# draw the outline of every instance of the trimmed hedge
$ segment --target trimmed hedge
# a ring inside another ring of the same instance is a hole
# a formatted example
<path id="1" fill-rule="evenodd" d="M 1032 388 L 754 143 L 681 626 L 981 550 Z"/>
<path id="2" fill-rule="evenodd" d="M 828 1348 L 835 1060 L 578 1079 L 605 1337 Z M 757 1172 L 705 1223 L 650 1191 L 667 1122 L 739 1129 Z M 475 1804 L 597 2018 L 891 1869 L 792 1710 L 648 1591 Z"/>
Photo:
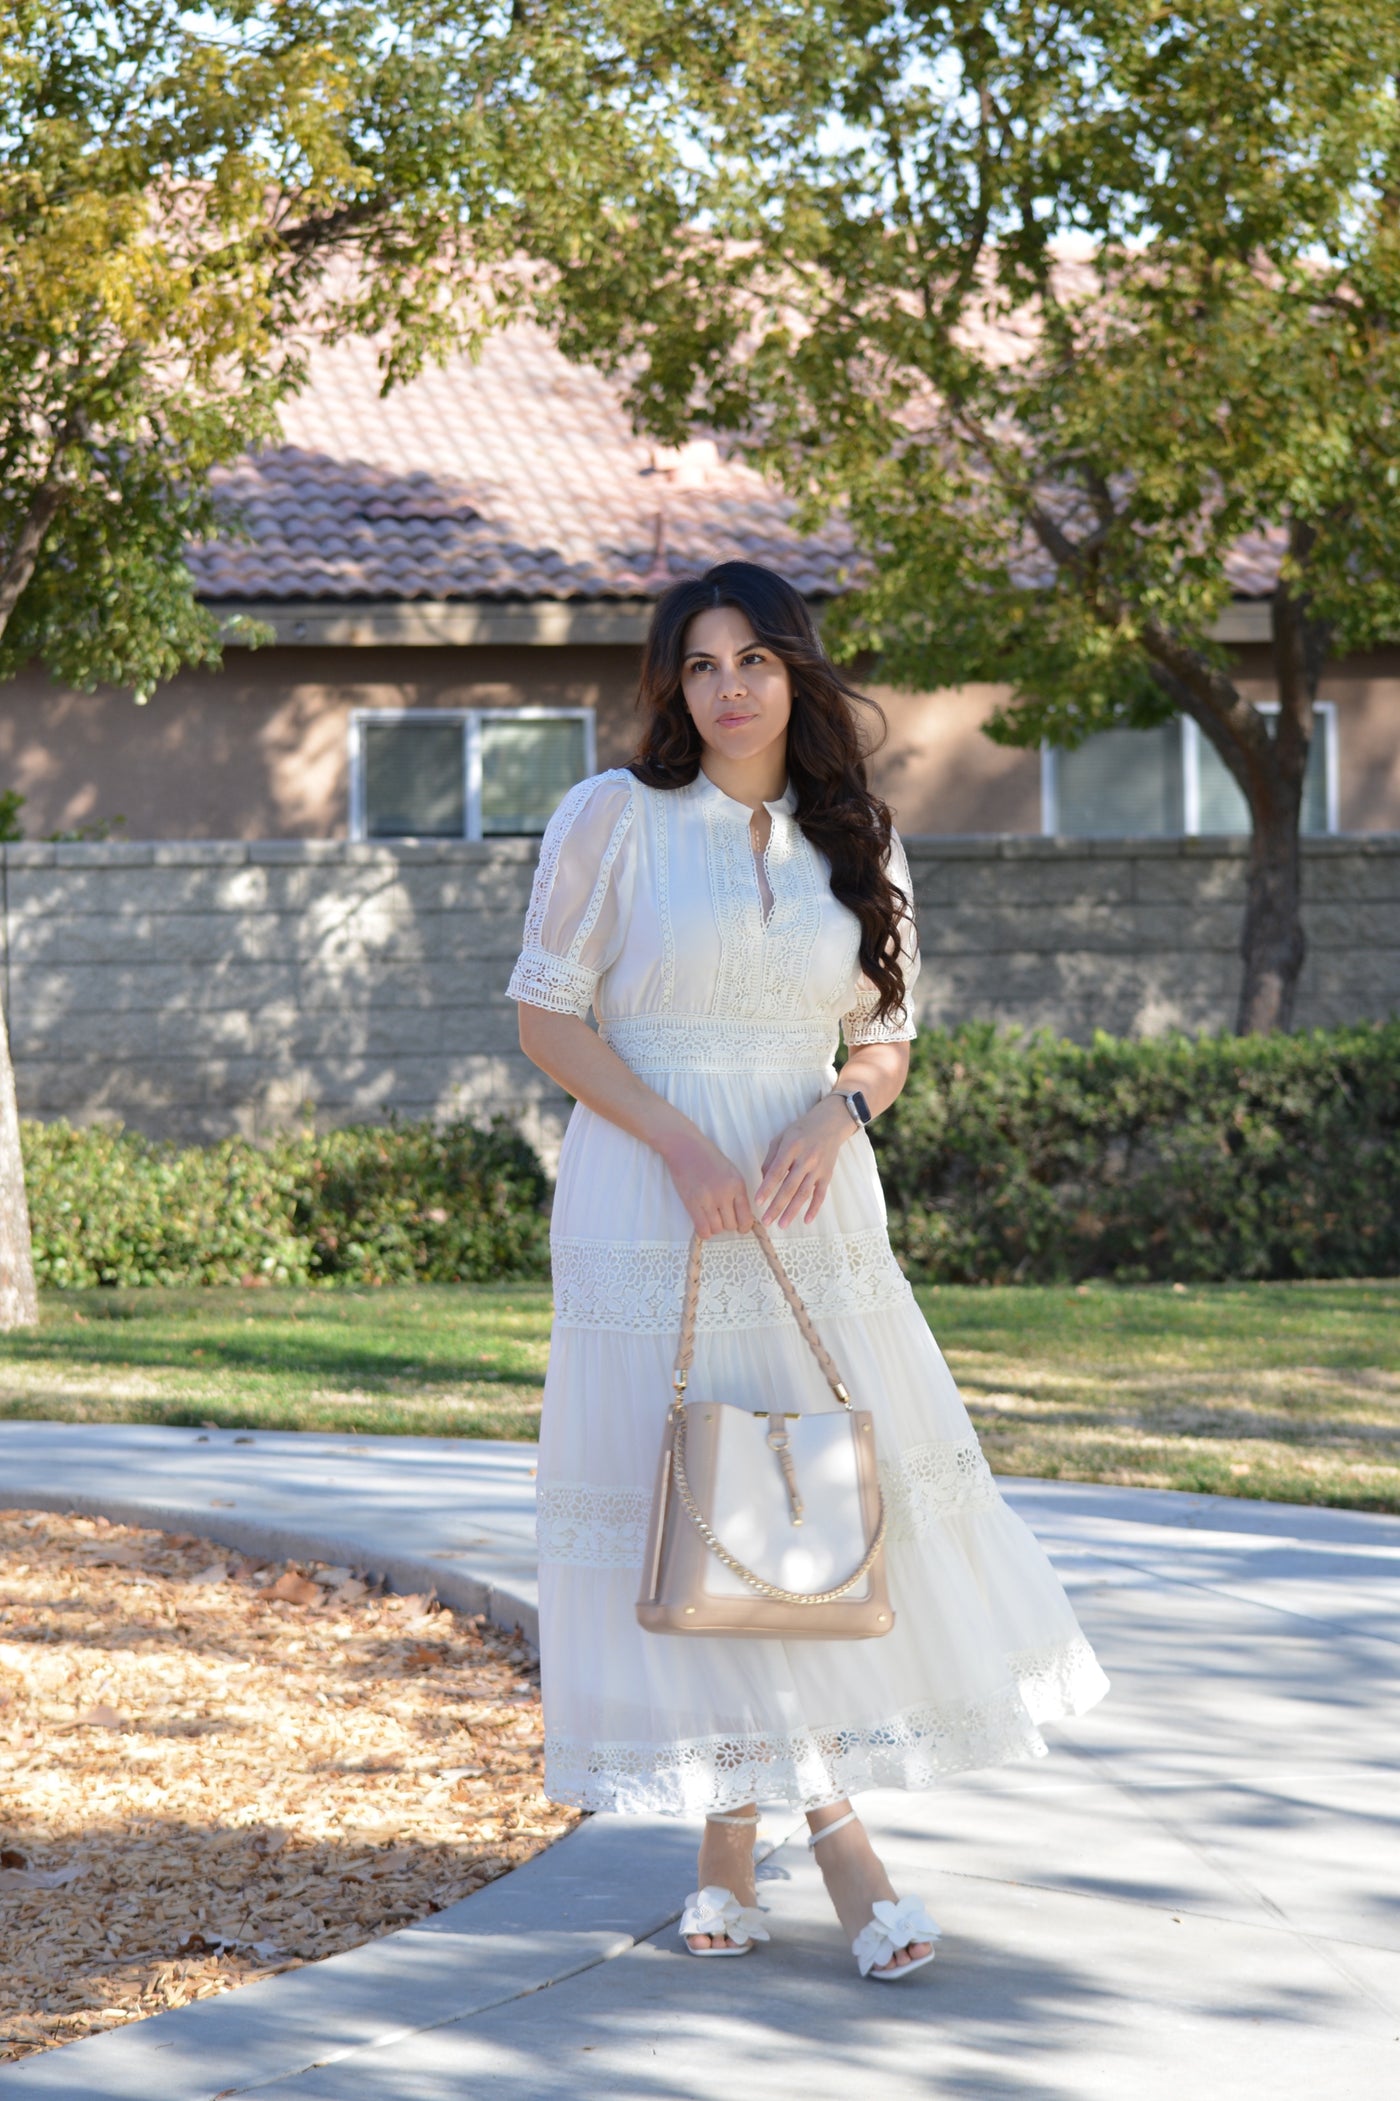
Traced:
<path id="1" fill-rule="evenodd" d="M 979 1025 L 926 1032 L 914 1045 L 909 1086 L 874 1129 L 895 1246 L 913 1278 L 939 1282 L 1053 1282 L 1101 1277 L 1124 1281 L 1331 1278 L 1400 1274 L 1400 1019 L 1387 1023 L 1272 1037 L 1122 1040 L 1100 1035 L 1088 1048 L 1042 1034 L 1024 1036 Z"/>
<path id="2" fill-rule="evenodd" d="M 233 1139 L 206 1147 L 176 1148 L 121 1129 L 27 1122 L 22 1130 L 37 1279 L 47 1286 L 445 1282 L 542 1277 L 548 1274 L 547 1177 L 531 1145 L 503 1119 L 484 1129 L 459 1121 L 443 1127 L 408 1122 L 278 1136 L 264 1147 Z"/>
<path id="3" fill-rule="evenodd" d="M 1400 1275 L 1400 1020 L 1307 1035 L 1123 1040 L 1100 1036 L 1089 1046 L 973 1025 L 919 1037 L 905 1094 L 874 1128 L 895 1247 L 912 1277 L 931 1282 L 1187 1281 Z M 48 1286 L 234 1283 L 388 1283 L 540 1278 L 548 1275 L 547 1179 L 536 1153 L 501 1119 L 487 1127 L 400 1122 L 179 1149 L 111 1128 L 28 1123 L 22 1127 L 38 1279 Z"/>

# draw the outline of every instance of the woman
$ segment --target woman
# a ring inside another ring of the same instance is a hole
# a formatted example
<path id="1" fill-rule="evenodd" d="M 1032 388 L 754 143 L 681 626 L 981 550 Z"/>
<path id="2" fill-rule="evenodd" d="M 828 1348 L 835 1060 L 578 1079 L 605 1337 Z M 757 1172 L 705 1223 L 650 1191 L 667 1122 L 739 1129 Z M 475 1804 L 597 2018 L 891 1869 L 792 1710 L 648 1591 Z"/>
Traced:
<path id="1" fill-rule="evenodd" d="M 634 761 L 575 786 L 547 828 L 511 995 L 518 1001 L 522 1049 L 577 1100 L 562 1148 L 552 1227 L 555 1316 L 537 1482 L 547 1793 L 590 1810 L 705 1814 L 698 1881 L 680 1925 L 692 1953 L 735 1955 L 763 1938 L 752 1879 L 756 1798 L 803 1807 L 829 1892 L 864 1975 L 898 1979 L 930 1959 L 936 1928 L 916 1900 L 896 1897 L 847 1796 L 861 1787 L 930 1788 L 941 1774 L 1045 1751 L 1037 1724 L 1085 1710 L 1107 1686 L 1043 1552 L 1001 1501 L 953 1382 L 889 1246 L 882 1192 L 862 1117 L 888 1109 L 908 1075 L 909 993 L 918 971 L 907 866 L 886 808 L 868 787 L 853 692 L 823 654 L 803 600 L 782 578 L 747 563 L 726 563 L 670 589 L 657 604 L 641 674 L 645 729 Z M 776 1247 L 858 1404 L 875 1412 L 889 1525 L 886 1562 L 897 1625 L 878 1641 L 784 1641 L 648 1634 L 633 1615 L 692 1230 L 705 1241 L 693 1391 L 823 1408 L 830 1397 L 748 1230 L 755 1216 L 779 1230 Z M 837 1081 L 832 1061 L 839 1027 L 850 1053 Z"/>

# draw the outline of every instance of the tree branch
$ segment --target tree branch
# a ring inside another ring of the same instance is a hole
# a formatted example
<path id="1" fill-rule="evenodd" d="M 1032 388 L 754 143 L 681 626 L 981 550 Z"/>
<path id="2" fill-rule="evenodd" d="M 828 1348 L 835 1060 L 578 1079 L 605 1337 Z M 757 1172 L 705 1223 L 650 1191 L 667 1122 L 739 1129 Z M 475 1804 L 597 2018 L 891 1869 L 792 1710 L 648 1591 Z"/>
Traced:
<path id="1" fill-rule="evenodd" d="M 62 471 L 65 454 L 87 434 L 87 417 L 75 411 L 56 439 L 44 478 L 36 490 L 0 574 L 0 637 L 4 633 L 15 607 L 31 579 L 45 538 L 67 494 Z"/>
<path id="2" fill-rule="evenodd" d="M 1280 771 L 1277 747 L 1259 710 L 1243 696 L 1227 673 L 1151 618 L 1139 624 L 1139 634 L 1155 681 L 1182 712 L 1188 713 L 1208 737 L 1244 793 L 1253 812 L 1277 810 L 1281 793 L 1288 794 Z M 1006 491 L 1015 498 L 1033 534 L 1056 565 L 1078 578 L 1093 613 L 1114 623 L 1134 617 L 1122 594 L 1105 587 L 1090 546 L 1073 541 L 1020 476 L 1012 473 L 1000 456 L 1002 449 L 965 409 L 956 417 Z"/>
<path id="3" fill-rule="evenodd" d="M 0 575 L 0 636 L 4 633 L 8 620 L 32 576 L 46 534 L 63 502 L 65 491 L 52 466 L 36 492 Z"/>

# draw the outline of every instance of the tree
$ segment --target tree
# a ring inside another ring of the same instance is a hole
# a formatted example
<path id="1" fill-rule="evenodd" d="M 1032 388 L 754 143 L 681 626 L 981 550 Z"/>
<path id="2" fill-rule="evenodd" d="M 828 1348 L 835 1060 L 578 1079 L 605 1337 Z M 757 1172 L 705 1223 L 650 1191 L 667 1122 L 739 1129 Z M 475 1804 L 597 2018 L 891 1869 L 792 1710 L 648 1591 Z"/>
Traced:
<path id="1" fill-rule="evenodd" d="M 1329 656 L 1400 633 L 1400 110 L 1400 15 L 1357 0 L 766 0 L 738 8 L 661 0 L 619 30 L 689 144 L 672 241 L 650 260 L 651 296 L 636 298 L 636 258 L 622 251 L 563 261 L 558 288 L 570 347 L 631 366 L 637 415 L 666 437 L 700 426 L 730 432 L 816 512 L 845 504 L 869 562 L 828 626 L 838 648 L 875 650 L 893 679 L 925 686 L 1002 680 L 1013 692 L 990 731 L 1008 744 L 1073 743 L 1106 726 L 1192 717 L 1242 789 L 1251 815 L 1239 1028 L 1288 1028 L 1303 957 L 1298 831 L 1319 676 Z M 1246 697 L 1212 629 L 1230 593 L 1229 557 L 1249 540 L 1277 560 L 1270 607 L 1279 710 L 1272 720 Z"/>
<path id="2" fill-rule="evenodd" d="M 277 404 L 304 381 L 308 344 L 352 331 L 378 337 L 386 387 L 506 318 L 533 297 L 534 277 L 521 263 L 524 228 L 585 254 L 607 214 L 669 157 L 664 141 L 638 137 L 626 85 L 570 0 L 212 0 L 0 0 L 0 677 L 38 659 L 57 679 L 86 688 L 106 680 L 143 698 L 185 663 L 218 661 L 220 629 L 194 598 L 183 550 L 191 539 L 237 528 L 210 488 L 215 469 L 275 431 Z M 12 1071 L 6 1046 L 0 1049 L 0 1327 L 35 1318 Z M 630 204 L 630 224 L 652 212 L 645 195 Z"/>

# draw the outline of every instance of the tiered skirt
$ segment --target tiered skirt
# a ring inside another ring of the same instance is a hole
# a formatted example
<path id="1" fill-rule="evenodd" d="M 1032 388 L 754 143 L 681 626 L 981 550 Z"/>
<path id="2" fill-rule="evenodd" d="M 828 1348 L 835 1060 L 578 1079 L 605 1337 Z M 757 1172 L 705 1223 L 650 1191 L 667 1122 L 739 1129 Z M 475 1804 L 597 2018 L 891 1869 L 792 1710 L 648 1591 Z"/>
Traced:
<path id="1" fill-rule="evenodd" d="M 891 1251 L 873 1150 L 862 1132 L 843 1146 L 827 1201 L 815 1222 L 774 1232 L 775 1244 L 858 1405 L 874 1411 L 888 1518 L 887 1564 L 897 1625 L 881 1640 L 829 1642 L 658 1635 L 642 1631 L 634 1614 L 659 1446 L 669 1401 L 690 1223 L 658 1154 L 579 1105 L 564 1140 L 552 1226 L 555 1318 L 544 1405 L 538 1480 L 541 1640 L 548 1796 L 590 1810 L 693 1815 L 756 1801 L 812 1808 L 870 1788 L 928 1789 L 949 1773 L 1044 1753 L 1043 1724 L 1086 1711 L 1108 1686 L 1045 1552 L 1000 1496 L 948 1368 Z M 832 1398 L 751 1238 L 726 1234 L 706 1243 L 691 1395 L 763 1408 L 829 1408 Z M 757 1187 L 769 1141 L 833 1083 L 830 1065 L 753 1070 L 643 1070 L 643 1077 L 704 1129 Z"/>

